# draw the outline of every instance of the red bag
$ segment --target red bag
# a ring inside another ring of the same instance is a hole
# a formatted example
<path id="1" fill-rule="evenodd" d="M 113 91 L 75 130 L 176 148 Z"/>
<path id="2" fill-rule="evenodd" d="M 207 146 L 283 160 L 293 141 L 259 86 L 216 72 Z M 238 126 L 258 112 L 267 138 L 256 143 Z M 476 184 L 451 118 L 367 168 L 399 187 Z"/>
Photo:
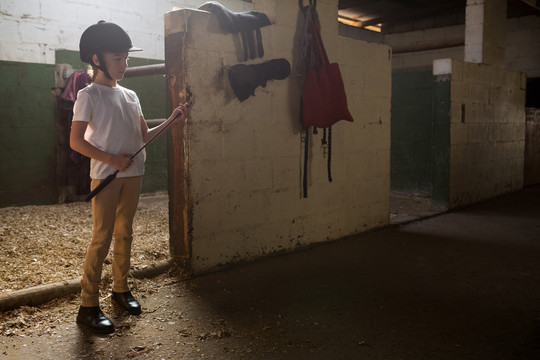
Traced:
<path id="1" fill-rule="evenodd" d="M 310 54 L 309 67 L 302 89 L 302 128 L 305 130 L 312 126 L 319 128 L 326 128 L 331 126 L 339 120 L 346 120 L 352 122 L 353 118 L 348 109 L 345 89 L 338 63 L 329 63 L 328 58 L 321 37 L 315 10 L 313 9 L 312 14 L 311 27 L 312 41 Z M 319 59 L 318 64 L 314 63 L 312 55 L 314 44 L 315 43 L 317 47 Z M 312 65 L 319 66 L 315 69 Z"/>

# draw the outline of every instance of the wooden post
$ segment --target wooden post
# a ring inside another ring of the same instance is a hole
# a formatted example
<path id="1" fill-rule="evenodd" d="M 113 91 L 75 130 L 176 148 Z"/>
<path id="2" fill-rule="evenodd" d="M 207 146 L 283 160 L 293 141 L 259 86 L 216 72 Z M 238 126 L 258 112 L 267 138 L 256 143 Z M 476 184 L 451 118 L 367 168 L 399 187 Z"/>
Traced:
<path id="1" fill-rule="evenodd" d="M 189 226 L 189 208 L 187 192 L 187 145 L 184 138 L 186 127 L 186 122 L 176 122 L 172 127 L 168 137 L 168 181 L 169 203 L 170 253 L 177 265 L 181 266 L 186 273 L 190 274 L 192 270 L 192 257 Z M 168 88 L 172 101 L 172 109 L 180 104 L 187 101 L 186 65 L 184 60 L 187 34 L 186 32 L 177 32 L 167 33 L 167 21 L 175 21 L 174 16 L 165 16 L 166 25 L 165 44 L 165 61 L 168 83 Z"/>

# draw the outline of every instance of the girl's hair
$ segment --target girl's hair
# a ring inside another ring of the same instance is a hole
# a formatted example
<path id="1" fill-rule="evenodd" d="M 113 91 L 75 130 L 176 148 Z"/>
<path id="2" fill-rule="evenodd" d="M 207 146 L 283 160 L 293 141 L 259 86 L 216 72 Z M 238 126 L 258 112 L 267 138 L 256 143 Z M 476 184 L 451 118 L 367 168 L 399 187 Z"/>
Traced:
<path id="1" fill-rule="evenodd" d="M 100 71 L 99 68 L 92 63 L 89 63 L 87 66 L 86 72 L 87 72 L 91 80 L 91 82 L 95 82 L 95 80 L 97 76 L 99 71 Z"/>
<path id="2" fill-rule="evenodd" d="M 91 79 L 91 82 L 94 82 L 97 76 L 99 69 L 96 67 L 92 66 L 88 66 L 87 71 Z"/>

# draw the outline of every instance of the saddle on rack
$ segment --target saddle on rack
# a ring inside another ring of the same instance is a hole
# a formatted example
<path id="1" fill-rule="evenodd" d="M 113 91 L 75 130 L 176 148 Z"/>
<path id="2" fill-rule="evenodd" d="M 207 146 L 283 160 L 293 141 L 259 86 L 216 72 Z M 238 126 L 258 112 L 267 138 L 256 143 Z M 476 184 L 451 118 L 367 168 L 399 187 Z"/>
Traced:
<path id="1" fill-rule="evenodd" d="M 214 13 L 218 18 L 219 23 L 222 30 L 232 33 L 240 33 L 244 51 L 244 61 L 258 57 L 262 57 L 264 53 L 260 28 L 265 26 L 272 25 L 266 14 L 257 11 L 239 12 L 230 11 L 221 4 L 215 1 L 209 1 L 198 7 L 198 9 Z M 257 40 L 257 52 L 255 42 L 255 35 Z"/>

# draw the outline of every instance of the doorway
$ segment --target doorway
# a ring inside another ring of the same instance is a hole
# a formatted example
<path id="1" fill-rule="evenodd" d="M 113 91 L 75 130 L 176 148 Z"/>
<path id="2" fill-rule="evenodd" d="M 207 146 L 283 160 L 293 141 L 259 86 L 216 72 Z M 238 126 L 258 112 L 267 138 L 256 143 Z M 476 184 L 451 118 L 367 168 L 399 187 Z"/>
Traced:
<path id="1" fill-rule="evenodd" d="M 397 70 L 392 73 L 391 130 L 391 179 L 390 222 L 394 224 L 409 221 L 439 213 L 447 209 L 439 200 L 433 200 L 434 184 L 437 180 L 437 174 L 444 173 L 448 170 L 440 168 L 448 165 L 437 160 L 439 154 L 435 143 L 440 140 L 439 127 L 436 120 L 438 85 L 434 78 L 431 68 L 410 70 Z"/>

